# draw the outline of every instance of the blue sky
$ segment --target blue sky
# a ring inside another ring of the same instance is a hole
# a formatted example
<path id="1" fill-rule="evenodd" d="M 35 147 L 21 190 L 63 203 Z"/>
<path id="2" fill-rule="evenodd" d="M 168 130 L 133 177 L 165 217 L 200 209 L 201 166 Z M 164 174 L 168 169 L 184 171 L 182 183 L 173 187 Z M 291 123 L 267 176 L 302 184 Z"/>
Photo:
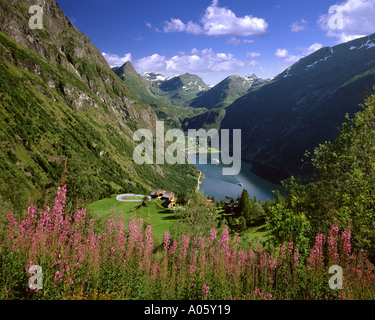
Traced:
<path id="1" fill-rule="evenodd" d="M 375 33 L 375 0 L 316 0 L 312 1 L 272 0 L 255 1 L 251 0 L 131 0 L 57 0 L 58 4 L 77 28 L 87 35 L 102 53 L 111 66 L 122 65 L 126 60 L 130 60 L 138 72 L 158 72 L 168 76 L 188 72 L 201 76 L 206 83 L 213 85 L 230 75 L 246 76 L 253 73 L 262 78 L 274 77 L 302 57 L 319 49 L 323 46 L 331 46 L 370 34 Z"/>

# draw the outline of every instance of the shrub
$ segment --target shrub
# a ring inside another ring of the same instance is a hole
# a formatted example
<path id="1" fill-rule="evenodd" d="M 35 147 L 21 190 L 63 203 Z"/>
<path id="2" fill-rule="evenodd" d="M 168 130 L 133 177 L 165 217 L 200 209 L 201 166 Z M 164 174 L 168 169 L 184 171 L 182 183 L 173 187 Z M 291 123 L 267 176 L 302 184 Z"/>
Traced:
<path id="1" fill-rule="evenodd" d="M 6 228 L 0 239 L 0 298 L 6 299 L 203 299 L 375 299 L 375 278 L 372 266 L 363 250 L 355 253 L 352 249 L 350 231 L 345 230 L 340 234 L 337 226 L 333 226 L 329 235 L 317 234 L 314 246 L 308 250 L 307 259 L 300 259 L 300 246 L 291 239 L 271 252 L 266 250 L 244 250 L 238 235 L 230 239 L 228 227 L 219 232 L 213 228 L 206 237 L 183 235 L 174 241 L 166 231 L 163 244 L 157 247 L 154 242 L 151 225 L 143 223 L 142 219 L 132 219 L 127 228 L 122 220 L 109 219 L 104 231 L 100 233 L 95 231 L 93 219 L 87 219 L 85 209 L 77 210 L 73 215 L 66 211 L 66 184 L 58 189 L 53 206 L 37 212 L 37 208 L 31 205 L 21 220 L 16 219 L 12 213 L 8 213 Z M 334 263 L 343 267 L 344 287 L 340 290 L 331 290 L 328 286 L 328 269 Z M 41 265 L 43 273 L 43 289 L 36 292 L 28 288 L 29 268 L 33 265 Z"/>

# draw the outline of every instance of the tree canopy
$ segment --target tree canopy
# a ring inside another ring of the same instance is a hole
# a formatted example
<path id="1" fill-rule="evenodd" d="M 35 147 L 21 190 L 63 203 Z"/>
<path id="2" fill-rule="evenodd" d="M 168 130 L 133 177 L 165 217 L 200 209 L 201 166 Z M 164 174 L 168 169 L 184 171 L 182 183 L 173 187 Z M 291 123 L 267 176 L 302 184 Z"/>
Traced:
<path id="1" fill-rule="evenodd" d="M 281 219 L 282 212 L 292 212 L 295 217 L 306 217 L 312 228 L 304 227 L 306 233 L 308 229 L 311 237 L 318 232 L 328 232 L 331 225 L 335 224 L 342 228 L 349 228 L 352 232 L 354 245 L 358 248 L 364 248 L 375 258 L 375 131 L 375 94 L 364 100 L 363 110 L 359 112 L 351 119 L 346 115 L 347 121 L 341 126 L 338 137 L 333 141 L 320 144 L 310 155 L 310 161 L 315 171 L 314 175 L 305 182 L 300 179 L 291 178 L 283 183 L 288 193 L 285 203 L 272 210 L 273 214 L 268 220 L 273 229 L 277 225 L 276 221 Z"/>

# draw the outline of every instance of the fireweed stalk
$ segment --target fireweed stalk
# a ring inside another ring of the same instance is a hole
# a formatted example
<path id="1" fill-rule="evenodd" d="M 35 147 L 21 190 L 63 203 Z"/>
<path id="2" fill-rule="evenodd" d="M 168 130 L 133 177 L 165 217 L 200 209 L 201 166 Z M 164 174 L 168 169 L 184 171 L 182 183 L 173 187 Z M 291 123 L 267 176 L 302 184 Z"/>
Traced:
<path id="1" fill-rule="evenodd" d="M 375 278 L 372 265 L 363 250 L 356 253 L 352 251 L 350 230 L 344 230 L 340 235 L 338 226 L 333 226 L 329 235 L 318 234 L 307 261 L 300 262 L 298 247 L 291 241 L 270 252 L 260 248 L 246 251 L 236 235 L 231 241 L 227 227 L 220 233 L 212 228 L 209 238 L 197 237 L 190 239 L 186 234 L 173 241 L 166 231 L 163 245 L 159 248 L 155 247 L 151 225 L 144 225 L 143 219 L 132 219 L 126 227 L 123 221 L 108 220 L 105 233 L 94 233 L 94 219 L 87 219 L 85 209 L 77 210 L 73 215 L 66 211 L 66 187 L 64 183 L 58 190 L 53 206 L 39 211 L 31 205 L 19 222 L 12 213 L 8 213 L 6 229 L 0 240 L 0 298 L 7 299 L 238 299 L 375 299 Z M 334 263 L 343 267 L 344 289 L 333 291 L 328 288 L 328 269 Z M 28 288 L 29 268 L 33 265 L 41 265 L 43 272 L 43 289 L 36 292 Z"/>

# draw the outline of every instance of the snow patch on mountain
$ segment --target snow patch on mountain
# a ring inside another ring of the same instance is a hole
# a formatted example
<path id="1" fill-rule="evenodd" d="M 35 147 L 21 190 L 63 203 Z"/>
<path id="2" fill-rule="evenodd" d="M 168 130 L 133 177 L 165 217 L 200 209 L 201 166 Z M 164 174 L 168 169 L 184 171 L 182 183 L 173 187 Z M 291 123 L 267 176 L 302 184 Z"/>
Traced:
<path id="1" fill-rule="evenodd" d="M 327 56 L 324 58 L 318 60 L 311 64 L 306 66 L 305 69 L 306 70 L 310 69 L 308 68 L 316 67 L 314 66 L 320 62 L 324 62 L 330 58 L 332 58 L 332 55 L 328 55 L 330 56 Z M 331 48 L 331 53 L 333 52 Z"/>
<path id="2" fill-rule="evenodd" d="M 375 42 L 371 42 L 371 41 L 369 38 L 366 43 L 360 46 L 358 49 L 360 49 L 364 47 L 367 47 L 365 48 L 369 49 L 373 47 L 375 47 Z"/>
<path id="3" fill-rule="evenodd" d="M 166 80 L 166 77 L 161 74 L 152 72 L 144 72 L 146 73 L 141 74 L 145 77 L 150 81 L 152 82 L 155 81 L 162 81 Z"/>

